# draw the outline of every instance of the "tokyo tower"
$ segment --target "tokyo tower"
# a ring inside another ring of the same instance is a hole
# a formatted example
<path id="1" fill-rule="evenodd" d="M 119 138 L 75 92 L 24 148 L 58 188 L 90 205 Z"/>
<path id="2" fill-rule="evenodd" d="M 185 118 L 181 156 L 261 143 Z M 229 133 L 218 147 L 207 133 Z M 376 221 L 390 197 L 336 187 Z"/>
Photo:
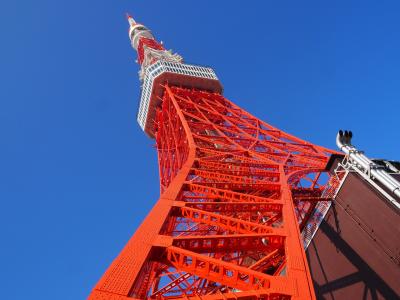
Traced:
<path id="1" fill-rule="evenodd" d="M 137 50 L 142 90 L 137 120 L 144 132 L 156 142 L 160 181 L 160 197 L 146 218 L 94 288 L 89 298 L 93 300 L 164 299 L 315 299 L 314 289 L 304 249 L 313 237 L 321 215 L 329 206 L 336 183 L 324 169 L 333 151 L 305 141 L 280 130 L 256 118 L 224 97 L 221 83 L 212 68 L 184 63 L 182 57 L 167 50 L 154 37 L 149 29 L 128 16 L 130 40 L 133 48 Z"/>

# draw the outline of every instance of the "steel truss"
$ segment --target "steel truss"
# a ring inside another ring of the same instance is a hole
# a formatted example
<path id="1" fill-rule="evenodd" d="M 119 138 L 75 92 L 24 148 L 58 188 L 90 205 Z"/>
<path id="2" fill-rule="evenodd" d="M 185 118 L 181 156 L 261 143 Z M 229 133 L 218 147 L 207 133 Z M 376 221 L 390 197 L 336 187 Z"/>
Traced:
<path id="1" fill-rule="evenodd" d="M 255 118 L 219 94 L 166 85 L 155 115 L 154 126 L 160 174 L 161 196 L 148 216 L 97 285 L 89 299 L 315 299 L 313 288 L 300 233 L 312 216 L 317 203 L 331 201 L 331 193 L 327 195 L 328 175 L 321 175 L 332 151 L 299 139 Z"/>

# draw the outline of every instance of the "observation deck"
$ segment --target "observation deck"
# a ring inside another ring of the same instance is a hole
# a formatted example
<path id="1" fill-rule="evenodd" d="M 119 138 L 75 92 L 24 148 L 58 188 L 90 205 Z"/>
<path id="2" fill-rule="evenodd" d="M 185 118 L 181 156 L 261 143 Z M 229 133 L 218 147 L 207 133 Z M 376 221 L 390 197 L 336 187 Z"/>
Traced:
<path id="1" fill-rule="evenodd" d="M 154 138 L 154 121 L 156 109 L 161 102 L 161 100 L 164 90 L 164 84 L 166 84 L 195 89 L 221 94 L 223 90 L 223 88 L 213 69 L 208 67 L 178 63 L 162 60 L 160 60 L 146 68 L 141 92 L 141 97 L 137 116 L 137 120 L 140 126 L 145 133 L 152 138 Z"/>

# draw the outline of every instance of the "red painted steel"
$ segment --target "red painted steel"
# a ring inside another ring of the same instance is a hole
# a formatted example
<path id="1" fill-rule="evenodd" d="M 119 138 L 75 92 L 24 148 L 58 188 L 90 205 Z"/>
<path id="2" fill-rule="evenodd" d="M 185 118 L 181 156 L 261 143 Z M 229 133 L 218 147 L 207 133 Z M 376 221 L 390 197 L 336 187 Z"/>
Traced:
<path id="1" fill-rule="evenodd" d="M 160 173 L 161 196 L 147 217 L 92 291 L 90 299 L 315 299 L 314 291 L 300 234 L 299 226 L 304 226 L 316 202 L 322 199 L 323 184 L 321 175 L 332 151 L 301 140 L 257 119 L 219 94 L 167 85 L 155 115 L 154 127 Z"/>

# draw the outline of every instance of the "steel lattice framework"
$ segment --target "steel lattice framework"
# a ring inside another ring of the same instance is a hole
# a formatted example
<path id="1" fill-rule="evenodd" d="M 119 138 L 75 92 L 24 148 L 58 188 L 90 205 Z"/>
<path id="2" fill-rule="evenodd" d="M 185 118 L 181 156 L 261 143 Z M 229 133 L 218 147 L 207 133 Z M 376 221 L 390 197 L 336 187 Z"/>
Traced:
<path id="1" fill-rule="evenodd" d="M 178 84 L 186 80 L 170 76 L 174 72 L 171 68 L 169 80 L 151 82 L 150 99 L 144 100 L 146 90 L 142 95 L 142 104 L 150 109 L 138 117 L 143 119 L 142 127 L 151 136 L 155 137 L 158 154 L 161 196 L 145 220 L 93 290 L 90 299 L 288 299 L 315 299 L 312 283 L 305 255 L 301 233 L 314 220 L 318 203 L 328 203 L 331 199 L 333 185 L 324 174 L 325 165 L 333 151 L 301 140 L 257 119 L 222 96 L 220 92 L 198 88 L 199 84 Z M 134 47 L 138 49 L 144 82 L 150 67 L 161 61 L 170 61 L 172 67 L 182 63 L 180 57 L 167 53 L 152 37 L 147 28 L 130 19 L 131 27 L 130 36 Z M 146 55 L 146 49 L 157 56 Z"/>

